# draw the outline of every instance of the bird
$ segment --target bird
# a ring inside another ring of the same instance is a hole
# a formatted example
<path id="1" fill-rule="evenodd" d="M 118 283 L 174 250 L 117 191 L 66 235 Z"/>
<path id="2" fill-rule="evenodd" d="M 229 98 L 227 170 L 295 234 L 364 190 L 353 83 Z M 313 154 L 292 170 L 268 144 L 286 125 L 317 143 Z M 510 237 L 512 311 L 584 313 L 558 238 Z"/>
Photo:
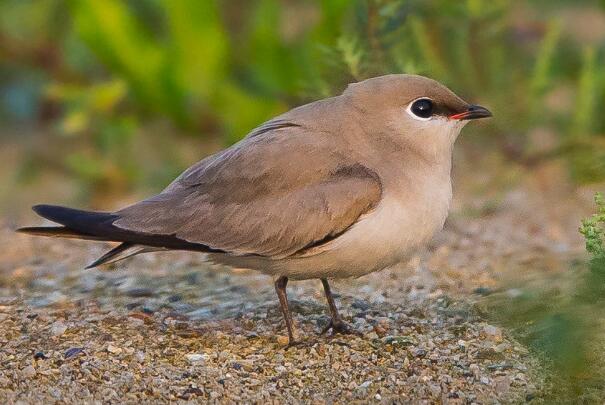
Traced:
<path id="1" fill-rule="evenodd" d="M 18 232 L 35 235 L 115 242 L 119 244 L 86 268 L 96 267 L 142 253 L 161 250 L 185 250 L 205 253 L 208 261 L 233 267 L 254 269 L 272 277 L 288 334 L 288 346 L 299 343 L 290 312 L 286 289 L 289 280 L 320 279 L 323 286 L 331 319 L 321 333 L 354 333 L 339 313 L 328 280 L 358 277 L 387 268 L 413 256 L 444 226 L 452 198 L 451 172 L 453 146 L 462 128 L 468 121 L 493 116 L 487 108 L 468 103 L 437 81 L 420 75 L 390 74 L 349 84 L 341 94 L 294 108 L 258 126 L 237 143 L 192 165 L 157 195 L 115 211 L 97 212 L 52 205 L 38 205 L 31 207 L 38 215 L 60 225 L 19 228 Z"/>

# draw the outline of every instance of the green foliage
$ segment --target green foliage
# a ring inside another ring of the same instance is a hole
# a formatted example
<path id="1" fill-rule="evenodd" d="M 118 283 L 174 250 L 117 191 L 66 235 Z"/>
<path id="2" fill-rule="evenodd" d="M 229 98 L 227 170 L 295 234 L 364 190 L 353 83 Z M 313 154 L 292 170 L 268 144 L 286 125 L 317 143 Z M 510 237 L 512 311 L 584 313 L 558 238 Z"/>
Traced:
<path id="1" fill-rule="evenodd" d="M 595 201 L 597 208 L 597 213 L 589 218 L 583 220 L 580 229 L 581 234 L 584 236 L 586 243 L 586 249 L 591 255 L 593 260 L 605 258 L 605 200 L 602 193 L 595 193 Z"/>
<path id="2" fill-rule="evenodd" d="M 43 0 L 32 2 L 6 0 L 0 4 L 0 86 L 9 97 L 0 98 L 0 117 L 34 119 L 46 116 L 43 109 L 60 110 L 57 129 L 64 136 L 78 137 L 86 155 L 97 155 L 99 171 L 111 166 L 112 153 L 95 151 L 103 137 L 123 136 L 127 145 L 160 119 L 171 122 L 176 132 L 202 137 L 218 137 L 232 144 L 264 120 L 296 104 L 341 92 L 348 83 L 376 75 L 401 72 L 424 74 L 444 82 L 467 99 L 488 105 L 496 114 L 482 131 L 483 138 L 491 137 L 512 158 L 524 163 L 542 157 L 565 157 L 573 176 L 580 182 L 602 179 L 605 173 L 605 115 L 597 113 L 605 108 L 604 43 L 580 45 L 568 35 L 558 1 L 467 0 L 454 2 L 446 0 L 331 0 L 292 2 L 273 0 L 233 0 L 228 2 L 187 0 Z M 526 135 L 535 127 L 546 127 L 560 136 L 556 149 L 535 152 Z M 91 95 L 110 83 L 120 83 L 120 99 L 116 107 L 101 111 L 90 101 Z M 59 87 L 68 93 L 78 89 L 81 95 L 55 94 Z M 125 181 L 137 182 L 140 176 L 125 173 Z M 593 1 L 581 0 L 573 3 L 596 8 Z M 77 175 L 90 179 L 89 170 L 75 170 Z M 107 176 L 98 175 L 107 186 L 113 183 Z M 557 96 L 557 91 L 571 89 L 566 96 Z M 516 145 L 511 156 L 507 146 Z"/>
<path id="3" fill-rule="evenodd" d="M 72 2 L 75 31 L 112 72 L 116 73 L 126 81 L 136 97 L 137 104 L 154 113 L 166 115 L 178 125 L 193 130 L 218 124 L 201 121 L 214 120 L 233 111 L 246 111 L 251 108 L 263 118 L 278 110 L 280 105 L 271 100 L 259 101 L 235 84 L 228 70 L 230 44 L 215 2 L 190 0 L 157 2 L 158 11 L 165 19 L 162 36 L 157 39 L 124 2 L 116 0 L 97 2 L 78 0 Z M 231 131 L 247 131 L 258 123 L 247 114 L 234 114 L 231 119 L 223 121 Z M 261 109 L 255 106 L 259 103 L 265 106 Z"/>
<path id="4" fill-rule="evenodd" d="M 599 94 L 605 92 L 605 76 L 597 63 L 597 57 L 595 49 L 591 47 L 585 47 L 583 54 L 582 63 L 578 83 L 578 87 L 571 127 L 566 138 L 563 142 L 569 149 L 568 159 L 573 177 L 582 182 L 602 179 L 605 172 L 605 137 L 594 136 L 600 124 L 598 119 L 599 109 L 603 108 L 602 100 L 599 100 Z"/>
<path id="5" fill-rule="evenodd" d="M 533 99 L 540 100 L 550 85 L 552 66 L 553 66 L 556 47 L 559 41 L 561 29 L 559 21 L 551 21 L 547 27 L 546 33 L 540 45 L 534 65 L 530 85 L 530 94 Z M 540 104 L 536 103 L 536 108 L 540 108 Z"/>
<path id="6" fill-rule="evenodd" d="M 518 289 L 514 297 L 505 294 L 492 296 L 486 303 L 487 315 L 512 330 L 517 337 L 536 350 L 551 371 L 551 391 L 543 393 L 546 401 L 554 401 L 560 403 L 602 402 L 605 398 L 605 388 L 602 384 L 605 373 L 605 316 L 603 312 L 605 301 L 605 201 L 601 193 L 596 193 L 595 198 L 598 213 L 582 221 L 580 231 L 586 240 L 586 249 L 590 256 L 588 264 L 574 267 L 563 279 L 540 280 L 534 284 Z"/>

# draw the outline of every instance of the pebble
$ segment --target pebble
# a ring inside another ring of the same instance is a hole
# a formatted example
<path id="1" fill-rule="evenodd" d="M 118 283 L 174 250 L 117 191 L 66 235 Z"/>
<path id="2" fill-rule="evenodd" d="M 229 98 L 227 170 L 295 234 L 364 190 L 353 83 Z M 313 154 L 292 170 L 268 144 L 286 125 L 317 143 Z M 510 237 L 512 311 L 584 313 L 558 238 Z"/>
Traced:
<path id="1" fill-rule="evenodd" d="M 67 359 L 75 356 L 84 352 L 83 348 L 82 348 L 74 347 L 76 348 L 71 348 L 66 351 L 64 355 L 65 358 Z"/>
<path id="2" fill-rule="evenodd" d="M 131 288 L 133 289 L 129 289 L 126 293 L 127 296 L 135 298 L 144 297 L 150 297 L 154 295 L 154 291 L 152 289 L 148 288 Z"/>
<path id="3" fill-rule="evenodd" d="M 21 370 L 21 373 L 24 378 L 30 378 L 36 375 L 36 370 L 34 367 L 30 365 Z"/>
<path id="4" fill-rule="evenodd" d="M 109 344 L 107 348 L 107 351 L 110 353 L 117 355 L 121 354 L 123 351 L 122 349 L 118 347 L 111 344 Z"/>
<path id="5" fill-rule="evenodd" d="M 422 348 L 417 348 L 413 350 L 412 353 L 415 357 L 422 357 L 426 356 L 427 352 L 428 351 Z"/>
<path id="6" fill-rule="evenodd" d="M 57 337 L 62 335 L 66 332 L 67 328 L 67 327 L 63 322 L 59 321 L 57 321 L 51 325 L 51 327 L 50 331 L 51 335 Z"/>
<path id="7" fill-rule="evenodd" d="M 381 340 L 386 344 L 387 344 L 395 346 L 413 346 L 418 344 L 418 342 L 413 337 L 407 336 L 396 336 L 388 335 L 390 336 L 386 336 Z"/>
<path id="8" fill-rule="evenodd" d="M 389 318 L 380 317 L 382 318 L 378 318 L 376 323 L 373 327 L 374 330 L 378 336 L 383 336 L 389 331 L 391 322 Z"/>
<path id="9" fill-rule="evenodd" d="M 366 311 L 370 308 L 370 304 L 367 302 L 363 300 L 359 299 L 355 299 L 351 305 L 352 308 L 358 309 L 362 311 Z"/>
<path id="10" fill-rule="evenodd" d="M 500 328 L 490 325 L 485 325 L 483 329 L 483 333 L 485 334 L 487 338 L 493 341 L 498 343 L 502 342 L 503 338 L 502 331 Z"/>
<path id="11" fill-rule="evenodd" d="M 471 364 L 469 367 L 469 369 L 472 373 L 475 378 L 477 379 L 479 378 L 480 370 L 479 366 L 476 364 Z"/>
<path id="12" fill-rule="evenodd" d="M 441 386 L 437 384 L 433 383 L 429 383 L 431 384 L 428 384 L 429 389 L 433 397 L 438 397 L 442 392 Z"/>
<path id="13" fill-rule="evenodd" d="M 358 386 L 358 388 L 364 389 L 369 387 L 371 385 L 372 381 L 371 381 L 367 380 L 369 381 L 364 381 L 363 383 Z"/>
<path id="14" fill-rule="evenodd" d="M 282 346 L 284 346 L 288 344 L 289 343 L 289 339 L 287 336 L 279 335 L 276 338 L 277 343 Z"/>
<path id="15" fill-rule="evenodd" d="M 47 359 L 46 355 L 42 352 L 36 352 L 34 355 L 34 360 L 45 360 Z"/>
<path id="16" fill-rule="evenodd" d="M 135 328 L 143 327 L 145 325 L 145 321 L 142 319 L 135 317 L 131 317 L 128 317 L 128 322 Z"/>
<path id="17" fill-rule="evenodd" d="M 207 355 L 203 354 L 195 353 L 190 353 L 185 355 L 186 360 L 190 363 L 193 364 L 198 364 L 202 363 L 206 361 Z"/>
<path id="18" fill-rule="evenodd" d="M 499 377 L 494 380 L 494 386 L 496 391 L 500 394 L 506 394 L 510 391 L 511 385 L 511 381 L 509 377 L 507 376 L 501 376 L 503 377 Z"/>
<path id="19" fill-rule="evenodd" d="M 139 362 L 140 363 L 144 363 L 146 358 L 146 356 L 144 352 L 138 351 L 135 355 L 135 360 Z"/>

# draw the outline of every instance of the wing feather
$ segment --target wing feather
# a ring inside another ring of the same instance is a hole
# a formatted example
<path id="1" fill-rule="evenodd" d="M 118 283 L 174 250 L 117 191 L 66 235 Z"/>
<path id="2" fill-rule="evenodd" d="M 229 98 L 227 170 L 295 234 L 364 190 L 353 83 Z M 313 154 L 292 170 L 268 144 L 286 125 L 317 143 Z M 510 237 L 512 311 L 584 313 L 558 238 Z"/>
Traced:
<path id="1" fill-rule="evenodd" d="M 328 136 L 311 135 L 300 125 L 279 124 L 278 128 L 270 129 L 260 135 L 247 138 L 235 146 L 202 161 L 188 170 L 159 195 L 116 212 L 115 226 L 137 232 L 172 235 L 192 243 L 198 243 L 236 255 L 258 255 L 276 258 L 286 257 L 321 242 L 340 235 L 380 201 L 382 190 L 378 176 L 368 168 L 353 162 L 343 154 L 336 154 Z"/>

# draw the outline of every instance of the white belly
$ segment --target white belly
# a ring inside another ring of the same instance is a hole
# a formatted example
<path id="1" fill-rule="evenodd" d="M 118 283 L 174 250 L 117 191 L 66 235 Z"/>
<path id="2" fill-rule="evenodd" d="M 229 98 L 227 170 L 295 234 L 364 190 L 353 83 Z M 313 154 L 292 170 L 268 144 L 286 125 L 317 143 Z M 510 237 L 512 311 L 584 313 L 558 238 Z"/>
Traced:
<path id="1" fill-rule="evenodd" d="M 399 198 L 397 194 L 386 195 L 378 206 L 372 211 L 364 216 L 360 220 L 341 236 L 325 244 L 309 250 L 300 255 L 278 260 L 255 257 L 230 257 L 211 255 L 211 260 L 235 266 L 252 268 L 274 276 L 284 276 L 295 279 L 304 279 L 328 277 L 333 278 L 357 277 L 386 268 L 408 258 L 424 246 L 443 225 L 448 213 L 451 197 L 451 186 L 449 181 L 440 187 L 431 187 L 431 190 L 417 190 L 413 198 Z"/>

